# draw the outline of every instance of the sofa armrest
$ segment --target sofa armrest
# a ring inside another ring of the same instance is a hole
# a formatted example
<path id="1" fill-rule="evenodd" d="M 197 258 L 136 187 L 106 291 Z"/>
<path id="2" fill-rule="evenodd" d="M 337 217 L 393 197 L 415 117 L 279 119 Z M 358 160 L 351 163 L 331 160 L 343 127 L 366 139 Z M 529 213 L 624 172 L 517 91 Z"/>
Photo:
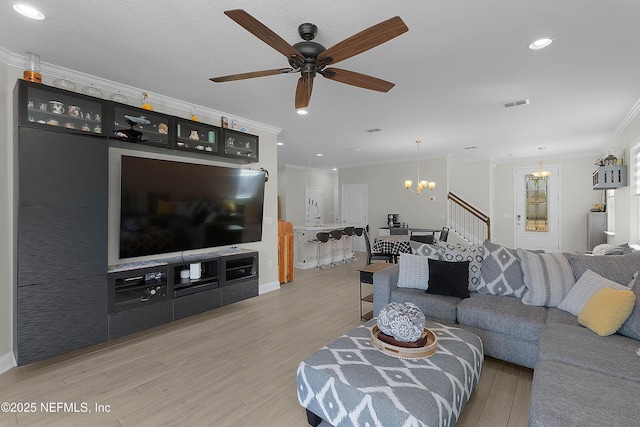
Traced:
<path id="1" fill-rule="evenodd" d="M 390 303 L 391 292 L 393 289 L 397 289 L 397 285 L 399 276 L 399 265 L 394 265 L 374 273 L 373 278 L 374 294 L 373 311 L 373 315 L 377 316 L 382 308 Z"/>

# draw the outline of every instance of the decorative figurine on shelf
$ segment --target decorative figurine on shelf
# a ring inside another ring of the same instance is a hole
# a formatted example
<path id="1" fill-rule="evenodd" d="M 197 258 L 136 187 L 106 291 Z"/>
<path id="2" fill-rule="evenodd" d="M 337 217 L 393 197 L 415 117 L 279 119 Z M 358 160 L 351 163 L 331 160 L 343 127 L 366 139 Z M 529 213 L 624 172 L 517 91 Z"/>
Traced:
<path id="1" fill-rule="evenodd" d="M 233 137 L 228 137 L 225 143 L 226 146 L 230 147 L 234 147 L 235 145 L 235 138 Z"/>
<path id="2" fill-rule="evenodd" d="M 199 122 L 199 120 L 197 116 L 196 117 L 195 112 L 196 106 L 192 107 L 191 118 L 192 121 Z"/>
<path id="3" fill-rule="evenodd" d="M 143 104 L 141 107 L 141 108 L 146 110 L 153 111 L 153 107 L 147 102 L 148 96 L 149 95 L 145 92 L 143 92 Z"/>
<path id="4" fill-rule="evenodd" d="M 617 165 L 617 158 L 612 154 L 611 154 L 604 158 L 604 165 L 607 166 L 613 166 Z"/>
<path id="5" fill-rule="evenodd" d="M 193 140 L 197 140 L 196 141 L 200 139 L 198 134 L 197 130 L 193 130 L 190 132 L 189 139 Z"/>

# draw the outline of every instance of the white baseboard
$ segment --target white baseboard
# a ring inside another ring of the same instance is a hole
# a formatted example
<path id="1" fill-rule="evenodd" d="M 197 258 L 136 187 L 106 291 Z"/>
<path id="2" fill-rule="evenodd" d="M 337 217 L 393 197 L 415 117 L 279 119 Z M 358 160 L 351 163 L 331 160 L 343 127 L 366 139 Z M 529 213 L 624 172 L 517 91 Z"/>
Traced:
<path id="1" fill-rule="evenodd" d="M 14 356 L 15 355 L 11 352 L 1 356 L 0 357 L 0 374 L 1 374 L 11 369 L 17 365 Z"/>
<path id="2" fill-rule="evenodd" d="M 273 282 L 272 282 L 265 284 L 259 286 L 259 294 L 263 294 L 272 291 L 280 289 L 280 283 L 277 281 Z"/>

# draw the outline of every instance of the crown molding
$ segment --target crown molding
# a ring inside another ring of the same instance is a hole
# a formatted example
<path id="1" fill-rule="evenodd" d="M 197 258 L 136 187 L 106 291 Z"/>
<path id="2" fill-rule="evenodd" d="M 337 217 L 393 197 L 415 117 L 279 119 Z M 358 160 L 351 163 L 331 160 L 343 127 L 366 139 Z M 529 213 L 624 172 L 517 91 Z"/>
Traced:
<path id="1" fill-rule="evenodd" d="M 107 99 L 112 94 L 119 93 L 127 97 L 130 101 L 140 99 L 142 92 L 146 92 L 153 101 L 153 104 L 184 112 L 184 117 L 190 117 L 192 109 L 196 108 L 199 116 L 215 118 L 225 116 L 232 120 L 236 120 L 249 128 L 278 135 L 283 129 L 246 118 L 232 115 L 221 111 L 188 102 L 130 86 L 45 62 L 41 62 L 41 72 L 43 76 L 53 79 L 64 78 L 75 83 L 78 87 L 91 86 L 101 90 Z M 0 47 L 0 61 L 10 66 L 23 69 L 25 61 L 24 55 L 18 55 Z"/>

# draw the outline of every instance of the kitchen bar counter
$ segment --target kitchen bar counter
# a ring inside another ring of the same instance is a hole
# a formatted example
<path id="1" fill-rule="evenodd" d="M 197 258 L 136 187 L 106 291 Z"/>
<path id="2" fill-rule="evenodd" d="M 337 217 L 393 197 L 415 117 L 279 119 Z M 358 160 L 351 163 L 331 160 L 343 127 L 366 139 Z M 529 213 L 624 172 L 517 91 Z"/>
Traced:
<path id="1" fill-rule="evenodd" d="M 295 247 L 295 267 L 305 269 L 316 268 L 318 261 L 317 243 L 309 242 L 309 240 L 315 239 L 318 232 L 329 232 L 333 230 L 342 230 L 351 224 L 333 223 L 326 223 L 321 225 L 294 225 Z M 337 263 L 349 258 L 353 256 L 352 242 L 353 238 L 343 235 L 341 241 L 335 241 L 331 240 L 327 243 L 321 245 L 320 252 L 320 265 L 326 265 L 331 263 L 331 250 L 333 246 L 334 256 L 333 261 Z"/>

